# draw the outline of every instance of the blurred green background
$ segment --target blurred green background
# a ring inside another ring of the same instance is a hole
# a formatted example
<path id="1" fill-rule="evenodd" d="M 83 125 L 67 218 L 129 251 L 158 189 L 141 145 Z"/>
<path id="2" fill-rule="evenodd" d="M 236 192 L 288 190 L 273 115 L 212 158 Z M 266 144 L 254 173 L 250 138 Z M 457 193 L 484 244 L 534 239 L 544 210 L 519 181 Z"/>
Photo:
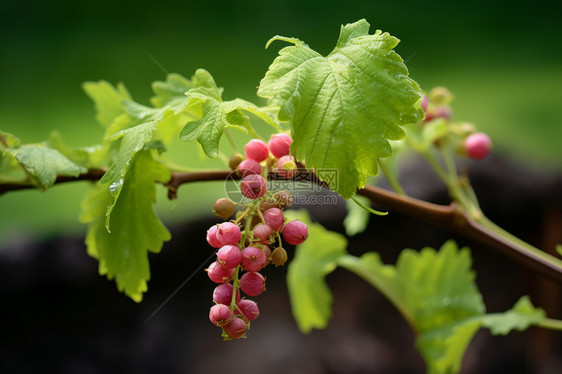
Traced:
<path id="1" fill-rule="evenodd" d="M 199 67 L 210 70 L 219 85 L 225 87 L 224 99 L 240 97 L 256 101 L 256 87 L 282 44 L 275 44 L 268 50 L 264 49 L 266 41 L 275 34 L 298 37 L 320 52 L 328 53 L 336 42 L 340 25 L 366 17 L 373 29 L 382 29 L 401 39 L 397 51 L 407 62 L 411 75 L 426 91 L 437 85 L 445 85 L 456 95 L 453 103 L 454 119 L 472 122 L 492 136 L 496 151 L 517 159 L 526 166 L 552 172 L 562 171 L 562 155 L 559 150 L 562 138 L 562 29 L 559 20 L 561 13 L 558 5 L 539 1 L 474 1 L 461 3 L 433 1 L 307 1 L 182 1 L 176 0 L 121 2 L 103 0 L 91 1 L 30 1 L 3 0 L 0 6 L 0 129 L 15 134 L 27 143 L 45 141 L 52 129 L 58 129 L 71 146 L 93 145 L 101 139 L 103 129 L 96 123 L 93 105 L 80 88 L 81 82 L 104 79 L 112 83 L 123 82 L 137 101 L 147 104 L 151 95 L 150 82 L 165 79 L 165 70 L 189 76 Z M 81 233 L 85 228 L 77 222 L 80 199 L 88 187 L 87 183 L 57 186 L 47 192 L 23 191 L 0 196 L 0 243 L 18 234 L 39 235 L 68 231 Z M 210 214 L 212 201 L 221 195 L 222 184 L 182 186 L 179 203 L 166 201 L 164 188 L 159 190 L 159 212 L 167 223 L 203 212 Z M 192 166 L 218 167 L 221 163 L 203 161 L 196 144 L 186 145 L 184 155 Z"/>

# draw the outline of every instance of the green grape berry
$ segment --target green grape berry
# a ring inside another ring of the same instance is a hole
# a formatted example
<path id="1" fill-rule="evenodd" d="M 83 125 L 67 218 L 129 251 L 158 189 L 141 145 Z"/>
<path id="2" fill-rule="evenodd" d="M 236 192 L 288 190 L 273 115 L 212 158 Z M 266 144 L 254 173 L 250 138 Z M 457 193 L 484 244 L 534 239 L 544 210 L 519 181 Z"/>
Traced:
<path id="1" fill-rule="evenodd" d="M 215 202 L 214 207 L 214 213 L 218 216 L 225 219 L 228 218 L 233 215 L 235 210 L 235 206 L 234 202 L 227 198 L 220 198 Z"/>

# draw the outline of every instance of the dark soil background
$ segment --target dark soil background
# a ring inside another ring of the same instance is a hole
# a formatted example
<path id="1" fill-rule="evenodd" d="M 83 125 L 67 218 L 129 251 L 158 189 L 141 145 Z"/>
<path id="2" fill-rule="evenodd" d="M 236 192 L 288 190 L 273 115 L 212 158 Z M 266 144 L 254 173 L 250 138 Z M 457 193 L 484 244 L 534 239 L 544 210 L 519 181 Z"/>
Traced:
<path id="1" fill-rule="evenodd" d="M 334 315 L 327 329 L 304 335 L 299 332 L 292 318 L 284 279 L 285 269 L 267 269 L 267 292 L 256 298 L 262 314 L 253 324 L 246 340 L 223 342 L 219 330 L 207 321 L 213 287 L 203 270 L 199 271 L 150 319 L 153 313 L 212 252 L 205 241 L 205 230 L 216 221 L 210 218 L 191 221 L 171 228 L 173 238 L 158 255 L 151 255 L 152 280 L 143 302 L 137 305 L 115 289 L 115 284 L 98 275 L 96 261 L 88 256 L 81 237 L 53 237 L 43 242 L 15 241 L 0 250 L 0 373 L 194 373 L 425 373 L 423 361 L 414 348 L 414 335 L 404 320 L 380 294 L 352 274 L 339 269 L 327 278 L 334 295 Z M 551 249 L 562 240 L 561 178 L 542 176 L 500 159 L 492 158 L 481 164 L 469 164 L 471 178 L 484 210 L 492 220 L 537 246 Z M 496 337 L 483 330 L 477 333 L 464 359 L 462 373 L 562 373 L 562 334 L 532 328 L 522 333 L 514 332 L 505 337 Z M 478 284 L 490 313 L 507 310 L 524 294 L 530 294 L 534 304 L 546 309 L 550 317 L 561 318 L 561 290 L 559 286 L 490 251 L 462 238 L 453 236 L 459 244 L 471 246 Z M 373 217 L 366 232 L 350 239 L 350 251 L 357 254 L 373 249 L 380 252 L 385 262 L 394 262 L 401 248 L 438 247 L 452 236 L 445 231 L 391 212 L 387 217 Z M 446 192 L 438 185 L 432 186 L 433 175 L 422 165 L 414 162 L 408 169 L 405 186 L 413 195 L 437 202 L 447 203 Z M 343 202 L 325 215 L 316 208 L 311 214 L 332 230 L 340 231 L 345 209 Z"/>

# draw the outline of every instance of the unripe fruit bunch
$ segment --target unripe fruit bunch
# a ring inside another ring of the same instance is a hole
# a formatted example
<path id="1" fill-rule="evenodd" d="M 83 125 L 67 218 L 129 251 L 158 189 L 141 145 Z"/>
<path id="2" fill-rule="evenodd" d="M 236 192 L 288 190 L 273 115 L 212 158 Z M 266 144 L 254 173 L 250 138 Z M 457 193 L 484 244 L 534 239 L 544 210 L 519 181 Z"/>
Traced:
<path id="1" fill-rule="evenodd" d="M 296 164 L 294 158 L 289 153 L 292 140 L 286 133 L 272 136 L 268 144 L 255 138 L 245 145 L 246 160 L 239 153 L 230 158 L 229 166 L 238 173 L 241 180 L 240 187 L 242 194 L 252 202 L 245 204 L 237 204 L 226 198 L 218 199 L 214 205 L 214 213 L 222 218 L 227 219 L 233 215 L 237 205 L 244 206 L 247 210 L 237 213 L 236 219 L 214 225 L 207 232 L 206 239 L 210 246 L 217 249 L 215 261 L 208 266 L 207 273 L 211 281 L 218 284 L 213 291 L 213 305 L 210 310 L 209 319 L 215 325 L 222 328 L 224 339 L 236 339 L 244 337 L 252 321 L 259 316 L 258 304 L 244 296 L 255 297 L 264 292 L 266 279 L 260 272 L 271 263 L 279 267 L 287 261 L 287 252 L 282 246 L 282 237 L 288 243 L 294 245 L 302 244 L 308 235 L 308 229 L 305 224 L 297 220 L 286 224 L 283 210 L 291 204 L 291 196 L 286 190 L 274 193 L 268 192 L 265 178 L 270 170 L 277 166 L 277 172 L 288 179 L 293 175 Z M 276 249 L 272 252 L 270 245 L 274 245 Z"/>

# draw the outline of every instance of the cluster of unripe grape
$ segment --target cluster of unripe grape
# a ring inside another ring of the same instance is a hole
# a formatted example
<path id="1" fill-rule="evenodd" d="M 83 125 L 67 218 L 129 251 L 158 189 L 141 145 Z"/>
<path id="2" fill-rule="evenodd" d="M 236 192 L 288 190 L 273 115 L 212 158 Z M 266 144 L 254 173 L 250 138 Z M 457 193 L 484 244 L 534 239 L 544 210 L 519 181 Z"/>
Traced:
<path id="1" fill-rule="evenodd" d="M 474 160 L 479 160 L 485 158 L 491 152 L 492 144 L 490 137 L 485 133 L 476 131 L 475 127 L 471 124 L 463 124 L 455 129 L 458 134 L 462 137 L 462 142 L 458 148 L 460 154 L 467 156 Z M 440 118 L 450 120 L 451 116 L 451 112 L 449 104 L 452 99 L 452 95 L 445 87 L 437 87 L 432 89 L 428 96 L 422 97 L 421 106 L 425 113 L 424 123 Z"/>
<path id="2" fill-rule="evenodd" d="M 246 298 L 260 295 L 265 289 L 265 277 L 259 272 L 269 264 L 282 265 L 287 261 L 287 253 L 283 246 L 283 240 L 292 245 L 302 244 L 308 238 L 308 228 L 304 223 L 297 220 L 286 222 L 283 210 L 290 205 L 290 194 L 284 191 L 273 193 L 267 190 L 266 178 L 273 165 L 277 163 L 277 173 L 286 178 L 290 178 L 296 166 L 293 156 L 289 156 L 289 150 L 292 140 L 287 134 L 277 134 L 272 136 L 268 144 L 255 138 L 245 145 L 245 159 L 239 155 L 233 156 L 230 163 L 231 168 L 236 169 L 241 179 L 240 188 L 243 195 L 250 200 L 250 203 L 236 203 L 226 198 L 218 199 L 214 206 L 215 214 L 225 219 L 230 218 L 235 212 L 236 206 L 243 207 L 237 214 L 236 219 L 214 225 L 207 232 L 207 241 L 212 247 L 217 249 L 217 259 L 206 269 L 210 280 L 218 284 L 213 293 L 214 304 L 210 309 L 209 317 L 211 322 L 222 329 L 224 339 L 236 339 L 244 337 L 251 322 L 259 316 L 259 307 L 253 300 Z"/>

